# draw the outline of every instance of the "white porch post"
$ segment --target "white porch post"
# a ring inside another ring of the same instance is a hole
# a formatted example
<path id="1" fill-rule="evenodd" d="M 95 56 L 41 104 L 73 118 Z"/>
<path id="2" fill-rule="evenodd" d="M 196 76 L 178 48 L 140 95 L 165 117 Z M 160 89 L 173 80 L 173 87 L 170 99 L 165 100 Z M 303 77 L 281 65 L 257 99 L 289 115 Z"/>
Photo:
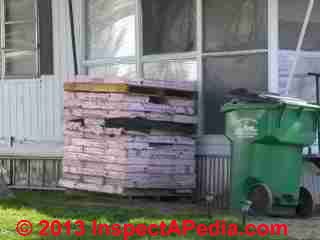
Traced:
<path id="1" fill-rule="evenodd" d="M 314 5 L 314 0 L 309 0 L 309 4 L 308 7 L 304 21 L 300 34 L 294 58 L 293 65 L 290 71 L 287 88 L 287 94 L 289 94 L 289 92 L 292 80 L 293 80 L 298 62 L 300 56 L 304 38 L 307 30 L 308 25 L 310 21 L 311 15 Z"/>
<path id="2" fill-rule="evenodd" d="M 279 91 L 279 0 L 269 0 L 268 3 L 268 59 L 268 90 L 271 92 L 278 93 Z"/>

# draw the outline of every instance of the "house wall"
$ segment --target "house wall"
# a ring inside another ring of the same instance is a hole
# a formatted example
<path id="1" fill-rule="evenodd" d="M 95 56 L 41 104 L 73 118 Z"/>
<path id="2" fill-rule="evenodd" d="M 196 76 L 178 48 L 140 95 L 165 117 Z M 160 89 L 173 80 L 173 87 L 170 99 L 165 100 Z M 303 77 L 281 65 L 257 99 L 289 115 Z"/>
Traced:
<path id="1" fill-rule="evenodd" d="M 1 115 L 0 124 L 0 155 L 1 153 L 1 145 L 7 146 L 11 136 L 23 143 L 32 140 L 32 142 L 49 142 L 63 142 L 63 116 L 62 112 L 63 108 L 63 81 L 73 76 L 73 59 L 70 32 L 68 0 L 52 0 L 53 20 L 54 54 L 54 75 L 48 76 L 43 76 L 42 79 L 14 80 L 2 80 L 0 86 L 0 111 Z M 85 59 L 84 54 L 85 45 L 84 40 L 84 24 L 85 15 L 83 7 L 84 0 L 73 0 L 78 60 L 79 64 Z M 280 68 L 279 72 L 280 76 L 280 90 L 284 90 L 287 85 L 290 63 L 292 60 L 292 53 L 289 51 L 280 51 L 279 56 Z M 278 80 L 276 71 L 277 67 L 277 60 L 271 56 L 269 63 L 269 89 L 273 91 L 277 91 Z M 268 24 L 274 28 L 269 27 L 269 42 L 270 56 L 274 55 L 277 45 L 274 43 L 277 36 L 272 29 L 276 30 L 277 19 Z M 307 90 L 300 84 L 305 81 L 295 81 L 291 86 L 298 97 L 308 96 L 313 85 L 309 83 Z M 317 67 L 314 61 L 318 57 L 314 54 L 311 61 L 309 56 L 300 60 L 299 66 L 306 66 L 301 72 L 312 71 L 316 71 Z M 277 12 L 276 1 L 269 2 L 269 19 L 275 19 L 275 13 Z M 84 70 L 80 68 L 82 74 Z"/>
<path id="2" fill-rule="evenodd" d="M 0 80 L 0 156 L 12 154 L 21 155 L 45 155 L 49 154 L 62 155 L 63 151 L 63 81 L 73 76 L 74 72 L 70 31 L 68 1 L 64 0 L 52 0 L 54 55 L 54 75 L 44 76 L 38 79 L 6 79 Z M 82 17 L 81 0 L 74 0 L 75 27 L 76 31 L 78 51 L 78 58 L 82 59 L 80 28 L 81 25 L 79 20 Z M 10 146 L 10 137 L 14 137 L 14 145 Z"/>
<path id="3" fill-rule="evenodd" d="M 28 152 L 36 151 L 38 153 L 44 153 L 40 148 L 45 148 L 47 152 L 56 151 L 57 143 L 62 142 L 62 118 L 61 109 L 63 104 L 60 92 L 62 88 L 61 83 L 53 76 L 44 76 L 40 79 L 16 80 L 3 80 L 0 86 L 0 112 L 1 116 L 0 121 L 0 155 L 16 153 L 22 154 Z M 14 139 L 12 148 L 10 145 L 10 139 L 12 136 Z M 52 150 L 50 146 L 56 146 Z"/>

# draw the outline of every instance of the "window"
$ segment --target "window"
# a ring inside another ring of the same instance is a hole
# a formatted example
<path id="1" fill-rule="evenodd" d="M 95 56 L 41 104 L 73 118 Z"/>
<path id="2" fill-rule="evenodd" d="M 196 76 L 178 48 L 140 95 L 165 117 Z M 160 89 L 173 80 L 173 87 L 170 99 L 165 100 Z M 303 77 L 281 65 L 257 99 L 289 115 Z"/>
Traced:
<path id="1" fill-rule="evenodd" d="M 280 76 L 279 87 L 281 94 L 304 99 L 308 101 L 315 101 L 316 99 L 314 78 L 307 75 L 310 72 L 320 72 L 320 45 L 319 36 L 320 20 L 319 16 L 320 10 L 320 1 L 302 0 L 281 0 L 279 5 L 280 45 L 280 63 L 279 68 Z M 303 24 L 307 18 L 307 9 L 311 9 L 311 14 L 309 19 L 306 23 L 306 32 L 302 31 Z M 297 51 L 299 38 L 302 40 L 301 51 Z"/>
<path id="2" fill-rule="evenodd" d="M 222 106 L 226 100 L 226 96 L 232 89 L 241 88 L 246 88 L 249 90 L 267 90 L 268 84 L 268 40 L 268 36 L 267 32 L 268 26 L 268 0 L 229 0 L 225 1 L 215 0 L 204 0 L 204 40 L 203 44 L 205 53 L 203 59 L 203 101 L 204 105 L 202 110 L 203 114 L 203 118 L 202 129 L 205 134 L 224 134 L 225 128 L 224 114 L 220 111 Z"/>
<path id="3" fill-rule="evenodd" d="M 225 103 L 228 92 L 233 89 L 240 88 L 246 88 L 252 90 L 263 91 L 267 91 L 268 85 L 268 75 L 267 54 L 251 54 L 253 55 L 216 57 L 207 57 L 204 63 L 204 78 L 205 78 L 203 90 L 204 92 L 204 131 L 209 134 L 224 134 L 224 129 L 225 125 L 224 121 L 224 117 L 220 110 L 222 105 Z"/>
<path id="4" fill-rule="evenodd" d="M 306 12 L 309 4 L 309 0 L 279 0 L 279 27 L 280 49 L 296 50 L 298 43 L 298 41 L 306 15 Z M 319 31 L 318 30 L 320 27 L 320 19 L 319 15 L 320 9 L 320 2 L 315 0 L 309 23 L 307 29 L 306 34 L 304 37 L 302 48 L 303 50 L 310 51 L 315 50 L 320 51 Z"/>
<path id="5" fill-rule="evenodd" d="M 144 76 L 146 79 L 163 80 L 175 80 L 196 81 L 197 79 L 197 62 L 194 60 L 185 60 L 183 61 L 169 61 L 153 63 L 145 63 L 144 66 Z"/>
<path id="6" fill-rule="evenodd" d="M 1 5 L 4 9 L 1 13 L 1 27 L 2 31 L 1 38 L 1 64 L 2 74 L 6 77 L 12 77 L 16 78 L 23 77 L 35 77 L 41 74 L 53 74 L 52 30 L 51 7 L 51 0 L 1 0 Z"/>
<path id="7" fill-rule="evenodd" d="M 106 65 L 91 67 L 88 69 L 88 74 L 93 77 L 100 77 L 113 75 L 121 77 L 125 77 L 130 79 L 134 79 L 136 76 L 136 65 L 134 64 L 108 64 Z"/>
<path id="8" fill-rule="evenodd" d="M 87 37 L 87 59 L 98 59 L 118 57 L 122 57 L 135 56 L 135 0 L 86 0 L 87 6 L 87 28 L 88 32 Z"/>
<path id="9" fill-rule="evenodd" d="M 178 53 L 196 50 L 196 7 L 195 0 L 142 0 L 143 18 L 143 51 L 144 55 L 168 53 Z"/>
<path id="10" fill-rule="evenodd" d="M 85 64 L 87 67 L 88 76 L 99 77 L 103 77 L 109 75 L 115 75 L 121 77 L 125 77 L 132 78 L 136 77 L 136 58 L 136 23 L 136 7 L 135 0 L 86 0 L 85 2 L 87 30 L 86 39 L 86 59 Z"/>
<path id="11" fill-rule="evenodd" d="M 320 2 L 315 0 L 311 15 L 308 25 L 307 29 L 306 34 L 304 37 L 303 46 L 302 44 L 302 49 L 306 51 L 320 51 L 320 35 L 319 31 L 320 27 L 320 19 L 319 15 L 320 11 Z"/>
<path id="12" fill-rule="evenodd" d="M 256 49 L 266 49 L 267 47 L 267 0 L 234 0 L 230 1 L 212 0 L 204 0 L 204 47 L 206 52 L 219 51 L 241 50 Z"/>
<path id="13" fill-rule="evenodd" d="M 297 46 L 300 33 L 305 18 L 307 7 L 308 9 L 309 0 L 280 0 L 279 3 L 279 49 L 286 49 L 295 50 Z"/>
<path id="14" fill-rule="evenodd" d="M 224 116 L 220 111 L 221 106 L 224 102 L 223 95 L 234 88 L 243 87 L 253 90 L 267 90 L 268 82 L 268 0 L 134 0 L 86 0 L 87 18 L 87 55 L 84 63 L 90 76 L 104 76 L 112 74 L 132 78 L 143 78 L 155 81 L 159 80 L 192 81 L 197 85 L 198 81 L 203 81 L 202 97 L 205 102 L 205 108 L 200 110 L 204 120 L 200 125 L 203 130 L 200 134 L 224 134 Z"/>

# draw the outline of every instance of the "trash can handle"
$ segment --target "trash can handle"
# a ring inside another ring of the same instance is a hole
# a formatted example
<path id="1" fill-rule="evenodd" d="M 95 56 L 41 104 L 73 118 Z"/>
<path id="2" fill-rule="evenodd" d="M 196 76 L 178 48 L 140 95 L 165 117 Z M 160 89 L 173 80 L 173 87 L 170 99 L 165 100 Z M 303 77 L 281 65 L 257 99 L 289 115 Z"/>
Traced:
<path id="1" fill-rule="evenodd" d="M 281 109 L 278 123 L 277 127 L 280 128 L 281 128 L 281 125 L 282 121 L 285 111 L 286 107 L 285 104 L 283 104 L 282 109 Z"/>
<path id="2" fill-rule="evenodd" d="M 280 115 L 278 123 L 278 128 L 281 128 L 281 123 L 283 119 L 286 108 L 286 105 L 284 104 L 280 113 Z M 302 114 L 304 109 L 303 107 L 299 107 L 299 111 L 297 113 L 297 118 L 300 118 Z"/>

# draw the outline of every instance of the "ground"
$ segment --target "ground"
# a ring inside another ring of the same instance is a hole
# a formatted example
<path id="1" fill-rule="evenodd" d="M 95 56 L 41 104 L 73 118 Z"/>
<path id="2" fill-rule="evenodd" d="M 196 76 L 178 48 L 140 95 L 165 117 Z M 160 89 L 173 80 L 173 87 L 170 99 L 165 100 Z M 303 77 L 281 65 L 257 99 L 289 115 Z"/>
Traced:
<path id="1" fill-rule="evenodd" d="M 36 226 L 38 222 L 44 219 L 50 221 L 57 219 L 63 222 L 70 220 L 74 221 L 78 219 L 84 220 L 88 225 L 93 219 L 105 224 L 112 223 L 131 223 L 135 224 L 140 223 L 159 223 L 162 221 L 169 221 L 173 219 L 180 221 L 184 219 L 192 219 L 198 223 L 203 223 L 208 225 L 217 219 L 221 220 L 223 219 L 229 223 L 237 223 L 242 229 L 239 219 L 235 215 L 225 212 L 214 212 L 212 218 L 208 218 L 206 209 L 182 200 L 176 201 L 164 201 L 160 202 L 153 200 L 137 200 L 131 201 L 117 197 L 108 197 L 104 195 L 75 195 L 66 194 L 62 192 L 16 192 L 14 199 L 0 201 L 0 240 L 16 240 L 23 239 L 16 234 L 16 225 L 19 220 L 26 219 L 30 221 L 34 224 L 34 234 L 25 238 L 34 240 L 47 239 L 56 239 L 60 240 L 65 239 L 69 240 L 88 239 L 106 239 L 105 237 L 93 237 L 90 231 L 88 235 L 79 238 L 75 236 L 71 237 L 65 236 L 40 238 L 37 233 L 40 231 L 40 226 Z M 185 237 L 164 237 L 167 239 L 175 239 L 179 240 L 192 239 L 212 239 L 212 237 L 199 237 L 194 234 L 189 234 Z M 214 237 L 217 239 L 288 239 L 283 237 L 250 238 L 248 237 Z M 129 239 L 151 239 L 151 237 L 132 237 Z M 163 239 L 160 237 L 152 237 L 152 239 Z M 109 237 L 107 239 L 122 239 Z M 76 230 L 73 226 L 72 233 Z"/>
<path id="2" fill-rule="evenodd" d="M 320 218 L 318 212 L 313 218 L 305 219 L 293 219 L 273 218 L 269 218 L 265 217 L 252 219 L 249 221 L 255 224 L 265 223 L 268 224 L 274 224 L 278 223 L 283 224 L 287 224 L 289 231 L 290 240 L 320 240 Z"/>

